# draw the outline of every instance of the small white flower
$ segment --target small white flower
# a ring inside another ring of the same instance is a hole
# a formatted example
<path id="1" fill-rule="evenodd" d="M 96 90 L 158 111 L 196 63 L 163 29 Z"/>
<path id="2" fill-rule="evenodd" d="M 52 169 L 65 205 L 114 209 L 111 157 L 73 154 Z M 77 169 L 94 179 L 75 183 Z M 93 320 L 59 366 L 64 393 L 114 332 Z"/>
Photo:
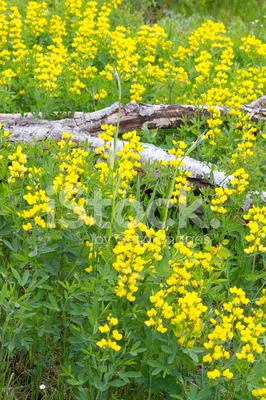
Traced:
<path id="1" fill-rule="evenodd" d="M 43 384 L 40 385 L 40 390 L 43 390 L 47 387 Z"/>

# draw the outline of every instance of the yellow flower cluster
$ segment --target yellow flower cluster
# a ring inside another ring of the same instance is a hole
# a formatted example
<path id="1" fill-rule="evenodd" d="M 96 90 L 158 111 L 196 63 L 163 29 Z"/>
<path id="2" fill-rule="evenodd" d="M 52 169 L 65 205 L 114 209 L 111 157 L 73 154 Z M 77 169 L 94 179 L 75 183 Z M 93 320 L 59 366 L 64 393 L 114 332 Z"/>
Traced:
<path id="1" fill-rule="evenodd" d="M 123 237 L 118 242 L 113 251 L 116 257 L 113 267 L 118 273 L 118 283 L 115 289 L 116 295 L 120 297 L 126 297 L 128 301 L 135 301 L 136 299 L 135 293 L 139 290 L 138 284 L 144 280 L 146 272 L 154 261 L 160 261 L 162 258 L 161 252 L 166 244 L 166 236 L 164 231 L 160 230 L 156 232 L 152 229 L 141 223 L 137 225 L 134 221 L 128 222 L 128 229 L 123 232 Z M 147 241 L 142 243 L 141 238 L 141 234 L 145 234 Z"/>
<path id="2" fill-rule="evenodd" d="M 57 79 L 62 72 L 63 68 L 66 63 L 66 54 L 67 50 L 65 46 L 63 45 L 61 36 L 53 39 L 53 44 L 49 45 L 45 54 L 42 48 L 39 44 L 34 46 L 34 56 L 37 64 L 34 70 L 35 78 L 37 81 L 40 88 L 44 88 L 48 92 L 53 92 L 53 96 L 58 96 L 56 90 L 58 87 Z"/>
<path id="3" fill-rule="evenodd" d="M 241 136 L 240 143 L 238 143 L 236 152 L 232 154 L 231 163 L 235 163 L 239 160 L 242 165 L 246 163 L 254 153 L 252 149 L 254 146 L 257 139 L 257 135 L 256 134 L 258 130 L 250 121 L 250 116 L 244 114 L 238 110 L 231 109 L 230 113 L 237 116 L 238 120 L 236 128 L 239 132 Z"/>
<path id="4" fill-rule="evenodd" d="M 258 207 L 253 205 L 243 217 L 247 221 L 248 221 L 246 225 L 249 229 L 249 235 L 246 235 L 245 238 L 250 245 L 250 246 L 244 249 L 246 254 L 250 254 L 258 252 L 266 252 L 266 246 L 264 246 L 262 241 L 266 235 L 266 206 Z"/>
<path id="5" fill-rule="evenodd" d="M 214 371 L 209 371 L 207 374 L 208 378 L 211 379 L 215 379 L 220 377 L 221 375 L 220 371 L 217 369 L 212 370 Z M 222 376 L 228 379 L 232 379 L 234 375 L 228 368 L 223 371 Z"/>
<path id="6" fill-rule="evenodd" d="M 60 229 L 65 229 L 68 225 L 69 221 L 67 217 L 71 214 L 77 216 L 77 226 L 85 225 L 89 226 L 93 226 L 95 222 L 94 218 L 87 214 L 86 205 L 86 199 L 82 194 L 88 193 L 88 187 L 82 183 L 83 174 L 85 173 L 89 153 L 81 148 L 77 148 L 76 144 L 71 140 L 72 135 L 63 132 L 62 139 L 57 144 L 57 154 L 54 161 L 59 171 L 54 175 L 52 185 L 44 189 L 41 180 L 44 173 L 42 168 L 31 167 L 27 168 L 24 165 L 27 161 L 26 155 L 22 153 L 22 147 L 18 146 L 16 152 L 8 157 L 12 162 L 9 181 L 14 182 L 19 177 L 24 177 L 30 183 L 25 187 L 26 193 L 23 197 L 29 207 L 17 213 L 22 218 L 30 221 L 23 225 L 23 229 L 27 231 L 36 225 L 42 228 L 56 228 L 58 222 Z M 55 215 L 55 200 L 53 196 L 57 197 L 56 201 L 60 203 L 60 207 L 56 207 L 57 215 Z M 46 223 L 44 216 L 49 216 Z"/>
<path id="7" fill-rule="evenodd" d="M 140 143 L 140 138 L 135 131 L 125 133 L 122 135 L 122 139 L 129 142 L 124 143 L 122 149 L 116 153 L 119 160 L 119 166 L 112 171 L 111 162 L 113 155 L 112 153 L 111 144 L 116 127 L 111 125 L 102 125 L 101 128 L 103 132 L 98 135 L 99 138 L 103 139 L 104 145 L 97 148 L 95 152 L 101 156 L 102 160 L 97 163 L 95 167 L 100 173 L 100 180 L 102 184 L 108 179 L 112 178 L 116 180 L 116 188 L 118 195 L 123 199 L 126 195 L 126 191 L 134 178 L 137 174 L 137 170 L 141 165 L 139 161 L 140 159 L 140 153 L 143 149 Z"/>
<path id="8" fill-rule="evenodd" d="M 137 171 L 141 165 L 140 160 L 141 157 L 139 153 L 143 151 L 143 148 L 140 143 L 140 137 L 138 136 L 136 131 L 134 131 L 123 134 L 122 139 L 128 141 L 128 143 L 125 143 L 121 151 L 117 152 L 117 155 L 119 159 L 119 166 L 117 172 L 118 177 L 120 182 L 120 187 L 118 191 L 119 196 L 123 198 L 126 196 L 126 190 L 138 172 Z"/>
<path id="9" fill-rule="evenodd" d="M 142 95 L 145 91 L 146 90 L 145 86 L 135 83 L 137 84 L 132 84 L 130 89 L 131 101 L 140 102 L 142 99 Z"/>
<path id="10" fill-rule="evenodd" d="M 108 94 L 106 91 L 107 90 L 101 89 L 99 92 L 94 95 L 94 99 L 99 101 L 100 100 L 104 99 Z"/>
<path id="11" fill-rule="evenodd" d="M 223 205 L 229 198 L 232 194 L 236 194 L 238 195 L 244 192 L 249 184 L 248 180 L 249 176 L 242 167 L 233 173 L 234 178 L 230 180 L 230 184 L 235 188 L 224 188 L 220 187 L 216 188 L 215 189 L 216 198 L 212 199 L 211 202 L 212 203 L 211 210 L 218 213 L 222 214 L 226 214 L 227 210 Z"/>
<path id="12" fill-rule="evenodd" d="M 264 384 L 264 387 L 263 388 L 255 389 L 252 390 L 252 394 L 253 396 L 261 399 L 262 400 L 266 400 L 266 378 L 264 377 L 263 376 L 262 380 Z"/>
<path id="13" fill-rule="evenodd" d="M 18 215 L 22 218 L 27 220 L 31 219 L 32 221 L 22 225 L 23 229 L 27 231 L 31 230 L 33 226 L 32 224 L 33 222 L 40 227 L 44 229 L 47 225 L 43 217 L 43 215 L 51 211 L 51 207 L 49 205 L 49 199 L 46 194 L 45 190 L 41 189 L 40 179 L 44 171 L 41 168 L 31 167 L 27 171 L 27 175 L 31 183 L 31 186 L 26 186 L 27 193 L 23 197 L 27 204 L 31 207 L 22 211 L 18 211 Z"/>
<path id="14" fill-rule="evenodd" d="M 266 58 L 266 44 L 262 42 L 262 41 L 258 39 L 253 35 L 248 35 L 248 36 L 241 39 L 243 43 L 241 47 L 240 45 L 240 49 L 245 51 L 245 52 L 258 55 L 264 58 Z"/>
<path id="15" fill-rule="evenodd" d="M 171 202 L 175 204 L 175 203 L 179 202 L 179 204 L 186 204 L 186 193 L 188 193 L 191 191 L 191 187 L 188 182 L 187 178 L 191 176 L 193 174 L 190 172 L 185 170 L 181 170 L 178 175 L 175 179 L 175 184 L 174 189 L 172 193 Z"/>
<path id="16" fill-rule="evenodd" d="M 209 108 L 208 106 L 208 111 L 212 113 L 212 118 L 211 118 L 207 120 L 207 124 L 209 128 L 206 133 L 205 135 L 205 139 L 209 139 L 209 143 L 214 146 L 217 142 L 215 141 L 220 138 L 218 137 L 221 135 L 221 131 L 220 127 L 222 126 L 223 122 L 221 118 L 221 114 L 220 110 L 212 106 L 210 106 Z"/>
<path id="17" fill-rule="evenodd" d="M 21 64 L 17 65 L 25 58 L 29 51 L 26 46 L 22 37 L 23 24 L 22 17 L 17 7 L 13 6 L 9 8 L 11 12 L 9 26 L 9 30 L 11 41 L 11 45 L 12 59 L 15 63 L 13 66 L 13 71 L 19 73 L 21 69 Z"/>
<path id="18" fill-rule="evenodd" d="M 168 151 L 169 154 L 174 155 L 177 159 L 181 158 L 185 155 L 185 151 L 183 151 L 187 148 L 187 144 L 185 142 L 181 141 L 176 142 L 174 139 L 172 142 L 175 147 L 169 150 Z M 172 163 L 171 165 L 176 165 Z M 176 164 L 179 165 L 181 164 Z"/>
<path id="19" fill-rule="evenodd" d="M 217 261 L 211 252 L 193 252 L 191 248 L 192 243 L 184 244 L 181 237 L 179 242 L 175 243 L 174 247 L 175 251 L 175 259 L 169 261 L 169 266 L 172 273 L 165 281 L 159 285 L 162 287 L 149 298 L 154 307 L 147 311 L 147 316 L 150 318 L 144 322 L 149 327 L 154 326 L 158 332 L 164 333 L 171 328 L 178 339 L 178 344 L 188 347 L 193 347 L 195 340 L 201 336 L 203 327 L 202 315 L 207 312 L 208 308 L 203 303 L 199 293 L 203 285 L 204 271 L 212 272 L 212 264 L 216 264 Z M 201 276 L 197 276 L 196 271 L 198 267 L 201 272 Z M 197 287 L 199 292 L 194 291 Z"/>
<path id="20" fill-rule="evenodd" d="M 117 344 L 117 341 L 120 341 L 123 337 L 123 335 L 119 333 L 118 329 L 112 330 L 113 326 L 116 326 L 118 323 L 118 319 L 113 317 L 111 315 L 107 317 L 107 320 L 109 322 L 103 325 L 98 328 L 101 333 L 106 333 L 107 335 L 107 339 L 103 338 L 95 344 L 99 347 L 103 349 L 109 348 L 117 352 L 121 349 L 121 346 Z"/>
<path id="21" fill-rule="evenodd" d="M 29 31 L 33 33 L 35 37 L 39 37 L 41 33 L 43 33 L 48 23 L 46 17 L 47 10 L 47 6 L 46 2 L 37 3 L 36 1 L 29 1 L 28 6 L 27 4 L 27 9 L 25 22 L 28 26 Z"/>
<path id="22" fill-rule="evenodd" d="M 211 202 L 213 205 L 211 206 L 211 210 L 218 213 L 222 214 L 226 214 L 227 213 L 227 209 L 226 208 L 222 206 L 228 199 L 229 197 L 233 192 L 233 190 L 228 188 L 227 188 L 217 187 L 219 188 L 215 188 L 215 190 L 216 198 L 212 199 Z"/>
<path id="23" fill-rule="evenodd" d="M 265 56 L 265 44 L 252 35 L 242 39 L 243 44 L 238 50 L 238 58 L 249 53 L 258 61 L 255 67 L 239 68 L 239 63 L 234 61 L 236 49 L 232 40 L 227 36 L 224 24 L 211 21 L 206 21 L 187 38 L 187 45 L 177 46 L 174 40 L 168 40 L 166 31 L 157 24 L 152 26 L 144 25 L 132 29 L 122 26 L 113 27 L 111 15 L 123 0 L 86 1 L 78 0 L 63 0 L 57 10 L 47 7 L 46 1 L 29 1 L 21 15 L 17 7 L 8 5 L 8 1 L 0 0 L 0 63 L 1 69 L 0 84 L 8 93 L 11 87 L 19 95 L 25 88 L 25 79 L 33 82 L 32 86 L 47 100 L 57 98 L 71 100 L 74 94 L 79 107 L 87 108 L 99 103 L 107 104 L 113 97 L 112 70 L 116 67 L 129 101 L 144 101 L 148 95 L 149 101 L 214 105 L 226 105 L 238 108 L 263 95 L 266 83 L 265 68 L 260 62 Z M 220 128 L 218 114 L 210 124 L 207 136 L 214 145 Z M 18 80 L 17 73 L 23 78 Z M 41 39 L 48 36 L 48 40 Z"/>
<path id="24" fill-rule="evenodd" d="M 112 125 L 107 125 L 108 124 L 100 126 L 102 131 L 104 131 L 97 136 L 104 141 L 104 145 L 97 148 L 96 150 L 96 154 L 99 154 L 103 160 L 98 162 L 95 167 L 100 173 L 100 182 L 102 183 L 106 182 L 107 179 L 109 179 L 111 173 L 111 169 L 109 163 L 108 164 L 109 156 L 109 152 L 111 145 L 111 141 L 113 140 L 113 136 L 116 129 L 116 127 Z"/>
<path id="25" fill-rule="evenodd" d="M 233 193 L 240 194 L 244 192 L 249 184 L 249 180 L 248 182 L 249 175 L 245 172 L 244 168 L 240 168 L 233 173 L 233 177 L 234 177 L 231 181 L 230 179 L 230 184 L 234 187 L 233 192 Z"/>
<path id="26" fill-rule="evenodd" d="M 62 202 L 67 208 L 72 210 L 74 214 L 78 216 L 78 220 L 85 223 L 85 225 L 90 226 L 94 225 L 95 221 L 93 217 L 87 214 L 85 207 L 86 199 L 79 195 L 83 193 L 87 193 L 88 189 L 87 186 L 82 183 L 81 178 L 85 170 L 87 159 L 89 155 L 87 151 L 76 147 L 75 143 L 71 139 L 72 135 L 63 132 L 62 136 L 62 140 L 57 143 L 58 147 L 62 150 L 57 153 L 57 158 L 60 162 L 59 167 L 60 173 L 53 179 L 53 187 L 55 191 L 59 196 Z"/>
<path id="27" fill-rule="evenodd" d="M 14 183 L 19 178 L 23 178 L 28 168 L 24 165 L 27 163 L 27 155 L 22 153 L 22 146 L 20 145 L 18 146 L 17 147 L 16 152 L 11 155 L 7 156 L 12 162 L 10 166 L 9 167 L 10 173 L 10 177 L 7 182 Z"/>
<path id="28" fill-rule="evenodd" d="M 234 287 L 229 290 L 232 296 L 232 300 L 222 304 L 223 310 L 214 310 L 215 318 L 210 318 L 210 322 L 213 327 L 208 335 L 208 341 L 203 344 L 208 352 L 203 358 L 204 363 L 212 364 L 212 367 L 217 367 L 217 363 L 223 365 L 224 361 L 235 357 L 239 360 L 246 360 L 247 363 L 254 363 L 256 355 L 262 354 L 263 348 L 259 342 L 266 330 L 261 321 L 266 315 L 262 308 L 249 308 L 245 309 L 245 306 L 251 302 L 246 296 L 245 293 L 241 288 Z M 216 373 L 217 369 L 208 372 L 208 378 L 213 379 L 220 377 L 220 374 Z M 233 373 L 228 370 L 224 376 L 229 379 L 233 377 Z M 256 301 L 256 305 L 262 305 L 263 301 L 260 300 Z"/>
<path id="29" fill-rule="evenodd" d="M 30 187 L 26 187 L 29 191 L 29 193 L 23 196 L 23 197 L 29 205 L 33 205 L 33 207 L 28 210 L 24 210 L 24 211 L 19 213 L 20 216 L 25 219 L 29 219 L 34 217 L 34 220 L 35 224 L 43 228 L 47 227 L 46 226 L 46 223 L 44 219 L 38 215 L 35 214 L 42 213 L 46 213 L 51 211 L 51 207 L 48 206 L 49 199 L 46 195 L 45 191 L 41 189 L 38 190 L 38 184 L 35 184 L 37 190 L 32 194 L 31 192 L 32 188 Z M 29 224 L 26 224 L 27 229 L 24 228 L 24 230 L 29 230 Z"/>

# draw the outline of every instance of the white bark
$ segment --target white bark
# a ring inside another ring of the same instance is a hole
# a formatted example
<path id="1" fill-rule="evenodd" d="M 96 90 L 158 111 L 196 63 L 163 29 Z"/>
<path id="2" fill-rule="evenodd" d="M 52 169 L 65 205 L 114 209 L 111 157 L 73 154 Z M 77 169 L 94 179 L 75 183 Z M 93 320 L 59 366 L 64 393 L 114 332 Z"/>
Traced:
<path id="1" fill-rule="evenodd" d="M 108 124 L 116 125 L 118 116 L 118 102 L 104 109 L 90 113 L 76 112 L 72 118 L 51 121 L 35 118 L 31 113 L 24 116 L 17 114 L 0 114 L 0 121 L 5 129 L 11 131 L 10 141 L 16 141 L 33 142 L 33 140 L 41 141 L 47 139 L 60 139 L 62 132 L 67 132 L 74 135 L 73 140 L 77 141 L 84 141 L 88 140 L 90 147 L 93 149 L 103 145 L 103 141 L 97 136 L 101 131 L 101 124 Z M 133 103 L 129 103 L 121 108 L 120 132 L 125 132 L 146 127 L 150 129 L 161 128 L 174 128 L 181 125 L 185 121 L 189 122 L 196 115 L 201 116 L 210 117 L 207 106 L 180 105 L 153 105 Z M 213 184 L 216 185 L 226 187 L 233 177 L 229 176 L 212 165 L 198 161 L 190 157 L 184 157 L 184 168 L 192 173 L 192 182 L 200 184 L 208 184 L 211 176 L 213 177 Z M 172 160 L 176 158 L 172 155 L 169 155 L 166 151 L 151 144 L 142 143 L 144 151 L 140 153 L 142 163 L 148 162 L 152 163 L 156 161 L 165 160 Z M 266 96 L 263 97 L 254 102 L 241 108 L 247 114 L 256 122 L 260 120 L 266 121 Z M 217 107 L 224 115 L 229 111 L 228 107 Z M 119 139 L 117 145 L 117 150 L 121 149 L 125 142 Z M 261 196 L 262 202 L 265 202 L 266 194 L 264 191 Z M 247 199 L 246 205 L 250 206 L 252 199 Z"/>
<path id="2" fill-rule="evenodd" d="M 23 117 L 19 114 L 0 114 L 0 122 L 4 127 L 13 133 L 11 140 L 30 140 L 33 136 L 38 140 L 46 138 L 56 138 L 60 133 L 64 131 L 75 134 L 80 134 L 97 135 L 101 130 L 101 124 L 108 124 L 116 125 L 118 117 L 118 102 L 104 109 L 90 113 L 76 112 L 72 118 L 68 118 L 52 121 L 34 118 L 33 114 L 27 114 Z M 181 125 L 185 122 L 189 122 L 196 116 L 203 117 L 211 117 L 207 106 L 179 105 L 153 105 L 131 102 L 121 108 L 120 128 L 120 132 L 124 132 L 141 129 L 145 127 L 150 129 L 163 128 L 175 128 Z M 253 121 L 257 122 L 260 120 L 266 121 L 266 96 L 265 96 L 250 104 L 242 107 L 242 111 L 250 115 Z M 229 111 L 229 107 L 215 107 L 225 114 Z"/>

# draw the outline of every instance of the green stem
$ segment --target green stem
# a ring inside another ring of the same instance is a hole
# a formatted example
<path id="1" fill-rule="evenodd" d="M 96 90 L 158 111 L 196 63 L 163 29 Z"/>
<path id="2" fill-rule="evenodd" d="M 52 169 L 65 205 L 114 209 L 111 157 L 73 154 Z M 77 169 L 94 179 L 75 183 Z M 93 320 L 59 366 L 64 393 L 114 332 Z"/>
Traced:
<path id="1" fill-rule="evenodd" d="M 216 385 L 215 394 L 215 395 L 214 399 L 217 400 L 218 400 L 218 385 Z"/>
<path id="2" fill-rule="evenodd" d="M 256 253 L 254 253 L 253 258 L 252 270 L 252 274 L 254 274 L 255 270 L 256 257 Z"/>
<path id="3" fill-rule="evenodd" d="M 114 134 L 113 151 L 111 161 L 111 170 L 114 171 L 117 145 L 118 134 L 120 125 L 121 113 L 121 102 L 122 94 L 120 78 L 119 77 L 116 70 L 114 68 L 114 77 L 117 85 L 118 93 L 118 108 L 117 125 L 116 130 Z"/>
<path id="4" fill-rule="evenodd" d="M 170 203 L 170 199 L 171 199 L 175 184 L 175 180 L 177 175 L 178 170 L 178 166 L 176 166 L 174 170 L 174 173 L 172 178 L 170 187 L 168 192 L 166 204 L 166 208 L 163 222 L 162 229 L 164 230 L 166 228 L 166 224 L 168 215 L 168 211 Z"/>
<path id="5" fill-rule="evenodd" d="M 121 106 L 122 92 L 120 79 L 118 75 L 116 70 L 114 68 L 114 77 L 117 85 L 118 93 L 118 113 L 116 130 L 114 134 L 113 146 L 111 160 L 110 159 L 112 178 L 112 191 L 113 195 L 112 199 L 111 210 L 110 227 L 108 231 L 108 242 L 107 247 L 110 253 L 111 240 L 113 231 L 114 218 L 115 216 L 115 211 L 116 199 L 120 183 L 118 177 L 118 179 L 115 186 L 115 182 L 114 177 L 115 166 L 115 162 L 117 146 L 118 135 L 119 131 L 121 115 Z"/>

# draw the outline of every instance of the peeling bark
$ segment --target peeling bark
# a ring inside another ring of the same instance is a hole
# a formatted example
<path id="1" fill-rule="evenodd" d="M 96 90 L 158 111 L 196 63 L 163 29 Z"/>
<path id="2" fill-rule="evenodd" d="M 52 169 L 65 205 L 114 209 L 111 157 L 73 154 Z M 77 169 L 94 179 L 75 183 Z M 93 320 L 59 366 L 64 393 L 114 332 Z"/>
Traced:
<path id="1" fill-rule="evenodd" d="M 103 145 L 103 140 L 97 136 L 101 131 L 101 125 L 106 124 L 116 125 L 118 116 L 118 103 L 115 103 L 109 107 L 92 113 L 76 112 L 72 118 L 67 118 L 53 121 L 40 119 L 35 118 L 32 114 L 28 114 L 22 117 L 20 114 L 0 114 L 0 121 L 5 129 L 11 131 L 10 141 L 16 141 L 33 142 L 33 140 L 41 141 L 47 139 L 60 139 L 62 132 L 67 132 L 74 135 L 73 140 L 78 141 L 88 141 L 90 148 L 94 149 Z M 121 108 L 120 132 L 124 132 L 141 129 L 146 127 L 150 129 L 161 128 L 175 128 L 186 122 L 191 121 L 195 116 L 202 117 L 211 117 L 207 106 L 179 105 L 153 105 L 133 103 L 129 103 Z M 227 176 L 223 171 L 218 171 L 216 166 L 199 161 L 189 157 L 184 157 L 184 168 L 192 173 L 190 181 L 198 186 L 215 185 L 226 187 L 233 177 Z M 164 160 L 172 160 L 176 158 L 172 155 L 169 155 L 166 151 L 151 144 L 146 143 L 142 143 L 144 151 L 140 153 L 142 163 L 153 162 Z M 242 107 L 242 111 L 250 115 L 253 121 L 257 122 L 260 120 L 266 121 L 266 96 L 263 97 L 254 102 Z M 121 150 L 126 142 L 118 139 L 117 147 L 117 151 Z M 224 114 L 228 113 L 229 107 L 217 107 Z M 246 202 L 246 208 L 250 207 L 253 200 L 249 197 Z M 261 193 L 261 201 L 266 203 L 266 192 Z"/>
<path id="2" fill-rule="evenodd" d="M 35 118 L 32 114 L 27 114 L 23 117 L 19 114 L 0 114 L 0 121 L 4 127 L 12 132 L 11 140 L 30 140 L 34 137 L 38 140 L 49 138 L 55 138 L 60 135 L 63 131 L 74 134 L 82 134 L 96 136 L 101 132 L 101 125 L 106 124 L 116 125 L 118 117 L 118 103 L 115 103 L 109 107 L 90 113 L 76 112 L 72 118 L 65 118 L 60 120 L 50 121 Z M 120 132 L 124 132 L 146 128 L 152 129 L 161 128 L 175 128 L 185 123 L 189 123 L 194 117 L 211 117 L 207 106 L 179 105 L 153 105 L 131 102 L 121 108 L 120 128 Z M 263 97 L 254 102 L 242 107 L 242 111 L 250 115 L 253 121 L 258 122 L 259 120 L 266 121 L 266 96 Z M 216 106 L 224 114 L 228 113 L 229 108 Z"/>

